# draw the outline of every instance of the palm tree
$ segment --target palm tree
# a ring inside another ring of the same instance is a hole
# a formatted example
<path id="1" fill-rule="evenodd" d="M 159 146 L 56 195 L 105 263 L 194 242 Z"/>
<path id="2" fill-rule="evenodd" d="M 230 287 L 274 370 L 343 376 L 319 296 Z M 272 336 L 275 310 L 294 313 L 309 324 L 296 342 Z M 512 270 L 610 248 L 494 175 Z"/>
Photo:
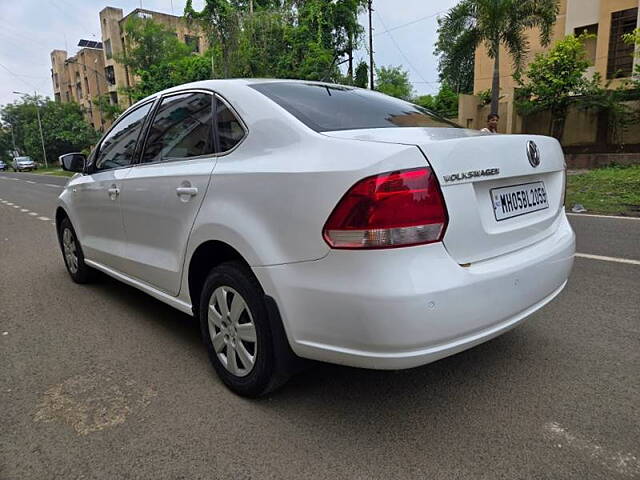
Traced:
<path id="1" fill-rule="evenodd" d="M 524 31 L 537 26 L 540 30 L 540 41 L 544 47 L 550 43 L 551 33 L 559 8 L 559 0 L 461 0 L 457 5 L 450 9 L 445 17 L 439 21 L 439 38 L 448 38 L 449 50 L 453 56 L 474 50 L 483 43 L 494 63 L 491 103 L 491 113 L 498 113 L 500 79 L 499 65 L 500 47 L 504 46 L 512 58 L 515 73 L 519 74 L 530 46 Z"/>

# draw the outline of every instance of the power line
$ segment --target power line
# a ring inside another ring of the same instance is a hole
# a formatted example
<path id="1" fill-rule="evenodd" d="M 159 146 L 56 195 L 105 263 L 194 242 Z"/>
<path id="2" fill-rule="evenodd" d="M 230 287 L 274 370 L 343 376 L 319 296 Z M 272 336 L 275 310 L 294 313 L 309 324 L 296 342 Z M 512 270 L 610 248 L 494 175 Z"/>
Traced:
<path id="1" fill-rule="evenodd" d="M 383 27 L 389 34 L 389 36 L 400 53 L 404 58 L 407 62 L 407 63 L 422 80 L 426 83 L 428 83 L 416 67 L 415 67 L 404 53 L 398 44 L 393 36 L 389 31 L 384 23 L 380 15 L 377 11 L 375 12 Z"/>
<path id="2" fill-rule="evenodd" d="M 375 34 L 374 36 L 382 35 L 411 25 L 434 17 L 440 14 L 449 11 L 447 10 L 442 10 L 426 16 L 418 18 L 418 19 L 402 24 L 392 27 L 381 32 Z"/>

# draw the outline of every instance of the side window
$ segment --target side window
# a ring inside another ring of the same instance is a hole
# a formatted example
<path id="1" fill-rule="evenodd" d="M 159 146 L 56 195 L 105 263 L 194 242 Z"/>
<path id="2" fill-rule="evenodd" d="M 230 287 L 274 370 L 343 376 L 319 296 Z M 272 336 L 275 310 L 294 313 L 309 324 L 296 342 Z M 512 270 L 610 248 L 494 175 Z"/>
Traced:
<path id="1" fill-rule="evenodd" d="M 221 100 L 216 98 L 216 124 L 220 147 L 219 149 L 221 153 L 230 150 L 242 140 L 245 135 L 245 131 L 240 122 L 229 108 Z"/>
<path id="2" fill-rule="evenodd" d="M 212 111 L 212 95 L 205 93 L 196 92 L 169 96 L 163 99 L 150 126 L 143 155 L 142 162 L 152 162 L 176 160 L 214 153 L 214 145 Z"/>
<path id="3" fill-rule="evenodd" d="M 110 132 L 109 132 L 100 145 L 95 164 L 97 170 L 103 170 L 130 165 L 133 161 L 138 138 L 143 126 L 145 118 L 154 102 L 150 102 L 123 116 Z"/>

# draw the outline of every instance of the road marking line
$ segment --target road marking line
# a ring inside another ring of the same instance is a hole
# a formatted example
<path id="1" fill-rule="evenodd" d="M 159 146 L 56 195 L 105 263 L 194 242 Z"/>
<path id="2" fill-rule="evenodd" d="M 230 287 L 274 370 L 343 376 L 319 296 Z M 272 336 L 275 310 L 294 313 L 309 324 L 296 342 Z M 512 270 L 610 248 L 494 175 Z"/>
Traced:
<path id="1" fill-rule="evenodd" d="M 29 210 L 27 209 L 22 208 L 21 211 L 22 212 L 29 212 Z"/>
<path id="2" fill-rule="evenodd" d="M 568 212 L 565 214 L 569 216 L 582 217 L 593 217 L 598 218 L 615 219 L 632 220 L 636 220 L 636 221 L 640 220 L 640 217 L 634 217 L 618 216 L 608 215 L 590 214 L 586 214 L 572 213 Z"/>
<path id="3" fill-rule="evenodd" d="M 626 259 L 624 258 L 595 255 L 590 254 L 576 253 L 575 256 L 577 257 L 595 260 L 599 260 L 604 261 L 627 264 L 640 265 L 640 260 Z"/>
<path id="4" fill-rule="evenodd" d="M 64 187 L 60 185 L 50 184 L 43 184 L 50 187 L 59 188 L 64 188 Z"/>
<path id="5" fill-rule="evenodd" d="M 640 463 L 634 454 L 617 452 L 592 442 L 588 439 L 575 434 L 570 433 L 566 428 L 555 422 L 544 424 L 545 435 L 551 439 L 560 448 L 566 447 L 575 451 L 584 452 L 585 456 L 596 461 L 605 468 L 621 475 L 636 478 L 636 475 L 640 474 Z"/>
<path id="6" fill-rule="evenodd" d="M 35 212 L 30 212 L 29 215 L 33 216 L 37 216 L 39 214 Z"/>
<path id="7" fill-rule="evenodd" d="M 43 216 L 37 217 L 39 220 L 46 221 L 50 221 L 51 219 L 47 217 Z"/>
<path id="8" fill-rule="evenodd" d="M 16 208 L 22 208 L 18 205 L 14 204 L 13 207 L 14 208 L 18 209 Z"/>
<path id="9" fill-rule="evenodd" d="M 34 184 L 37 182 L 26 180 L 26 183 L 33 184 Z"/>
<path id="10" fill-rule="evenodd" d="M 10 206 L 14 205 L 14 204 L 10 202 L 6 202 L 6 205 Z"/>

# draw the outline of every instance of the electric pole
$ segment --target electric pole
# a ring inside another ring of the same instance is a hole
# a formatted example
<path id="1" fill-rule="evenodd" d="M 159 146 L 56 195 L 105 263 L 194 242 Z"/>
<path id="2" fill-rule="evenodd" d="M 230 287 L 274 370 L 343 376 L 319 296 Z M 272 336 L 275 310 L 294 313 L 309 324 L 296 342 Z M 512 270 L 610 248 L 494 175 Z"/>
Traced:
<path id="1" fill-rule="evenodd" d="M 374 91 L 374 62 L 373 57 L 374 53 L 373 49 L 372 22 L 372 0 L 368 0 L 368 5 L 369 27 L 369 62 L 370 84 L 370 89 Z"/>

